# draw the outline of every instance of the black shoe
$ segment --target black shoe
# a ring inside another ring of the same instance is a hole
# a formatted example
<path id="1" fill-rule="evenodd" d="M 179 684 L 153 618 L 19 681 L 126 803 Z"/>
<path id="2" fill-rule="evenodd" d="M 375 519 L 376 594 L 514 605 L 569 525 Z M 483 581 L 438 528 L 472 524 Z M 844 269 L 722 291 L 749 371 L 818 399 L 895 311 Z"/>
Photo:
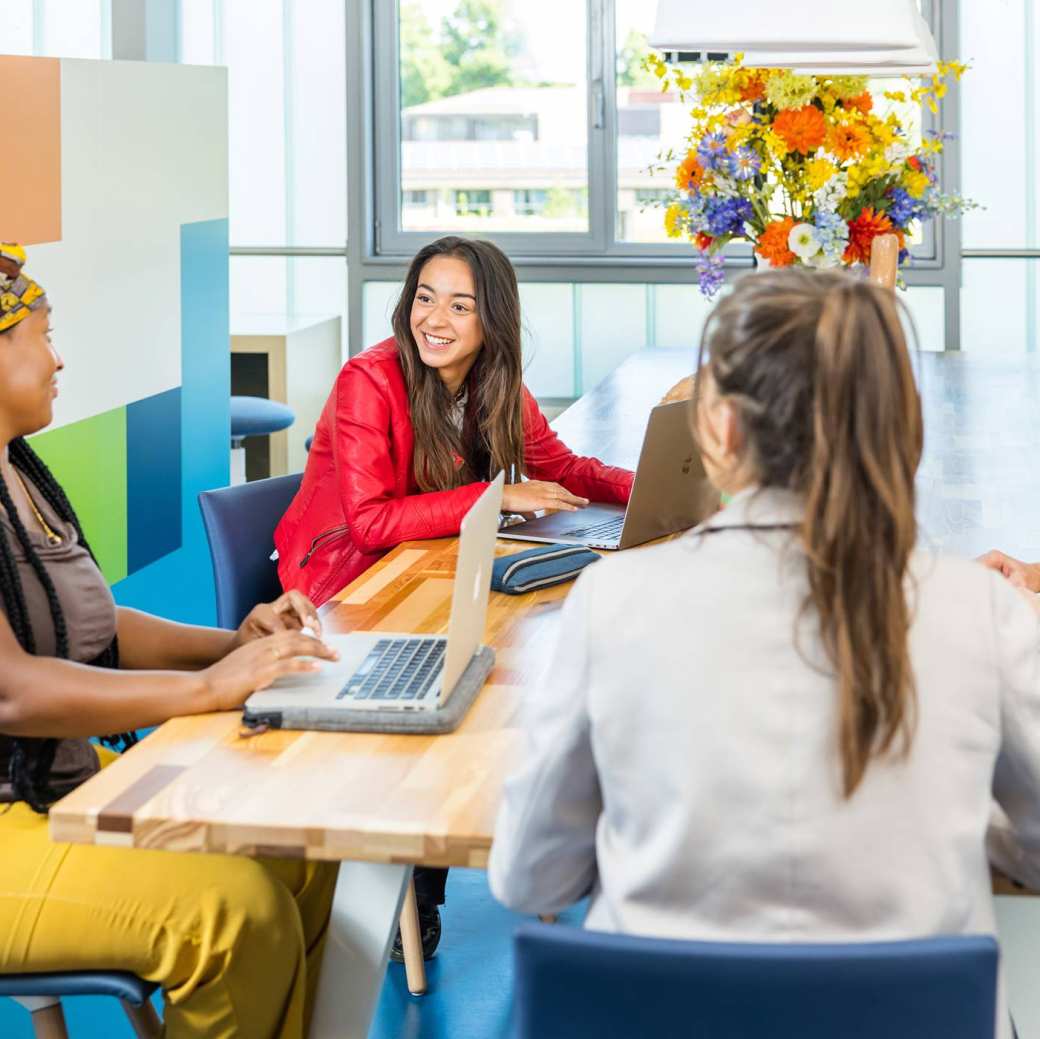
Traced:
<path id="1" fill-rule="evenodd" d="M 424 961 L 430 961 L 434 956 L 441 937 L 441 922 L 439 910 L 437 905 L 425 905 L 419 904 L 418 910 L 419 927 Z M 400 929 L 398 927 L 390 953 L 390 958 L 393 962 L 404 963 L 403 943 Z"/>

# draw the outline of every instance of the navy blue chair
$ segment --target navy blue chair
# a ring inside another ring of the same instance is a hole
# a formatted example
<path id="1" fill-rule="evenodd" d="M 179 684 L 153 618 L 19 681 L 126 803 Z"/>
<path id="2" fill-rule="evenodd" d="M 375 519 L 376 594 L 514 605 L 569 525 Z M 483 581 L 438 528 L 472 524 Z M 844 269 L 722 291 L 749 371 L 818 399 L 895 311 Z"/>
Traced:
<path id="1" fill-rule="evenodd" d="M 833 944 L 753 944 L 674 941 L 598 933 L 559 926 L 525 925 L 515 936 L 517 1039 L 692 1039 L 947 1039 L 994 1039 L 998 948 L 989 936 L 948 937 L 900 942 Z"/>
<path id="2" fill-rule="evenodd" d="M 305 440 L 305 451 L 309 452 L 314 439 L 314 435 L 312 434 L 307 436 Z"/>
<path id="3" fill-rule="evenodd" d="M 271 559 L 274 529 L 300 487 L 303 474 L 291 474 L 199 493 L 199 502 L 210 550 L 215 582 L 218 626 L 235 629 L 256 604 L 276 599 L 282 593 L 275 563 Z"/>
<path id="4" fill-rule="evenodd" d="M 139 1039 L 156 1039 L 161 1033 L 161 1022 L 149 1000 L 158 987 L 129 973 L 81 971 L 0 975 L 0 995 L 13 998 L 32 1014 L 34 1033 L 38 1039 L 67 1039 L 67 1029 L 60 999 L 65 996 L 107 996 L 119 999 Z"/>

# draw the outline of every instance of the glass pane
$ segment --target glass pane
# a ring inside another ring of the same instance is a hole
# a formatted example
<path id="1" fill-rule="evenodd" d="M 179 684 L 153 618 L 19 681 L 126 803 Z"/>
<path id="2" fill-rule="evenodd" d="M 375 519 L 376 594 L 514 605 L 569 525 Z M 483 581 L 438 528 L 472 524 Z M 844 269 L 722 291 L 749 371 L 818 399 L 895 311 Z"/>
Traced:
<path id="1" fill-rule="evenodd" d="M 662 93 L 656 77 L 642 69 L 640 62 L 649 49 L 648 40 L 655 20 L 655 5 L 639 0 L 616 0 L 617 154 L 617 239 L 630 242 L 669 242 L 664 226 L 664 209 L 658 204 L 674 192 L 674 164 L 664 164 L 665 168 L 652 173 L 647 170 L 667 148 L 677 148 L 689 131 L 689 107 L 681 104 L 676 94 Z"/>
<path id="2" fill-rule="evenodd" d="M 76 58 L 106 58 L 110 51 L 110 41 L 103 41 L 103 17 L 107 3 L 103 0 L 44 0 L 42 7 L 42 46 L 39 53 L 46 56 Z"/>
<path id="3" fill-rule="evenodd" d="M 647 305 L 649 285 L 641 284 L 588 283 L 579 286 L 581 361 L 581 368 L 576 391 L 579 395 L 589 392 L 631 354 L 646 346 L 648 337 Z"/>
<path id="4" fill-rule="evenodd" d="M 967 259 L 963 261 L 962 287 L 960 295 L 961 313 L 961 348 L 966 351 L 998 353 L 1036 351 L 1038 347 L 1038 327 L 1040 323 L 1040 259 Z"/>
<path id="5" fill-rule="evenodd" d="M 519 287 L 522 310 L 524 383 L 537 398 L 571 398 L 575 396 L 574 379 L 574 286 L 566 283 L 523 283 Z"/>
<path id="6" fill-rule="evenodd" d="M 216 63 L 214 0 L 180 0 L 180 62 L 187 64 L 200 64 L 207 65 Z"/>
<path id="7" fill-rule="evenodd" d="M 964 51 L 971 64 L 960 91 L 962 136 L 962 191 L 985 207 L 964 216 L 963 243 L 966 248 L 1012 248 L 1036 244 L 1040 241 L 1040 216 L 1037 205 L 1037 178 L 1040 173 L 1040 136 L 1034 128 L 1040 106 L 1040 13 L 1027 10 L 1027 5 L 1036 6 L 1034 0 L 1005 0 L 998 4 L 960 3 L 960 31 Z"/>
<path id="8" fill-rule="evenodd" d="M 365 348 L 392 336 L 391 316 L 401 294 L 402 282 L 381 282 L 369 281 L 363 285 L 363 343 Z"/>
<path id="9" fill-rule="evenodd" d="M 33 0 L 5 0 L 2 6 L 3 18 L 3 32 L 0 38 L 0 53 L 11 55 L 31 55 L 33 51 Z"/>
<path id="10" fill-rule="evenodd" d="M 588 230 L 586 3 L 552 0 L 402 0 L 399 35 L 401 86 L 401 229 L 419 230 L 583 232 Z"/>

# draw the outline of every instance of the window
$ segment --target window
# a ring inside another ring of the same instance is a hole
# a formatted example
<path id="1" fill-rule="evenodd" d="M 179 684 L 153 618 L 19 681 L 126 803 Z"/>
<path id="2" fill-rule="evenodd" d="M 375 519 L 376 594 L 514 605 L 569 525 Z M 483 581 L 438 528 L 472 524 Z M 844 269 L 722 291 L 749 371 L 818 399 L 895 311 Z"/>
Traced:
<path id="1" fill-rule="evenodd" d="M 383 170 L 377 183 L 394 185 L 381 202 L 379 249 L 407 253 L 420 244 L 415 232 L 460 230 L 509 236 L 540 232 L 589 235 L 589 83 L 586 70 L 587 4 L 539 0 L 400 0 L 374 5 L 378 43 L 375 49 L 378 82 L 376 126 L 400 126 L 400 132 L 379 148 Z M 431 198 L 446 192 L 449 204 L 439 207 L 412 201 L 423 191 Z"/>
<path id="2" fill-rule="evenodd" d="M 111 0 L 3 0 L 0 4 L 4 26 L 0 35 L 0 53 L 6 54 L 46 56 L 68 58 L 107 58 L 111 56 Z"/>

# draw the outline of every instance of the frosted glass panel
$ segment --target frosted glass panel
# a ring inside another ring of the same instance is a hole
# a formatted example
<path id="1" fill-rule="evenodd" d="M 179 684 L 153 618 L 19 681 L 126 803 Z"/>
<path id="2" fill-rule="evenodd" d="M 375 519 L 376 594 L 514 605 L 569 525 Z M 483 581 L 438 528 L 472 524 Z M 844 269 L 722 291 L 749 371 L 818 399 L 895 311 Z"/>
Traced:
<path id="1" fill-rule="evenodd" d="M 181 23 L 180 28 L 180 62 L 187 64 L 200 64 L 207 65 L 216 63 L 215 40 L 214 5 L 213 0 L 180 0 Z"/>
<path id="2" fill-rule="evenodd" d="M 265 314 L 282 315 L 288 313 L 288 261 L 282 257 L 231 256 L 229 269 L 230 285 L 230 311 L 233 325 L 236 316 L 244 314 Z"/>
<path id="3" fill-rule="evenodd" d="M 5 0 L 0 6 L 3 17 L 3 30 L 0 36 L 0 53 L 11 55 L 31 55 L 33 51 L 33 0 Z"/>
<path id="4" fill-rule="evenodd" d="M 940 287 L 914 286 L 898 293 L 898 298 L 907 306 L 910 311 L 917 334 L 917 348 L 923 351 L 938 352 L 945 350 L 945 327 L 944 290 Z M 913 340 L 908 330 L 908 342 L 913 346 Z"/>
<path id="5" fill-rule="evenodd" d="M 966 351 L 1001 353 L 1035 351 L 1038 347 L 1037 339 L 1038 313 L 1040 309 L 1040 260 L 965 259 L 963 265 L 963 286 L 961 292 L 961 347 Z"/>
<path id="6" fill-rule="evenodd" d="M 40 53 L 47 56 L 74 58 L 101 58 L 111 56 L 111 39 L 103 40 L 104 15 L 109 7 L 107 0 L 44 0 L 42 7 L 41 39 L 42 43 Z"/>
<path id="7" fill-rule="evenodd" d="M 964 216 L 964 245 L 968 248 L 1034 246 L 1040 238 L 1040 215 L 1035 206 L 1037 176 L 1040 171 L 1040 134 L 1027 132 L 1030 121 L 1035 125 L 1040 105 L 1040 15 L 1034 0 L 1002 0 L 998 3 L 962 0 L 960 7 L 962 52 L 972 66 L 960 86 L 962 136 L 962 191 L 986 207 Z M 1027 193 L 1033 193 L 1032 220 L 1028 220 Z"/>
<path id="8" fill-rule="evenodd" d="M 239 244 L 283 244 L 287 241 L 285 173 L 285 129 L 282 0 L 224 0 L 223 58 L 229 70 L 230 241 Z"/>
<path id="9" fill-rule="evenodd" d="M 347 356 L 347 269 L 344 259 L 339 257 L 300 257 L 289 260 L 289 305 L 294 315 L 341 316 L 341 355 L 344 361 Z"/>
<path id="10" fill-rule="evenodd" d="M 580 288 L 581 310 L 581 352 L 582 364 L 580 384 L 576 389 L 579 394 L 588 392 L 632 353 L 645 347 L 647 342 L 647 286 L 639 284 L 582 284 Z"/>
<path id="11" fill-rule="evenodd" d="M 346 194 L 346 159 L 345 6 L 343 0 L 297 0 L 292 6 L 290 58 L 291 78 L 287 85 L 290 121 L 286 129 L 290 136 L 289 175 L 289 244 L 342 247 L 347 239 Z"/>
<path id="12" fill-rule="evenodd" d="M 575 396 L 574 381 L 574 340 L 573 303 L 574 289 L 572 284 L 528 283 L 520 285 L 523 327 L 524 381 L 530 391 L 537 397 L 551 397 L 570 398 Z"/>
<path id="13" fill-rule="evenodd" d="M 692 351 L 698 350 L 703 326 L 714 305 L 713 301 L 707 301 L 695 285 L 661 284 L 653 287 L 655 294 L 655 345 L 659 347 L 686 349 Z"/>
<path id="14" fill-rule="evenodd" d="M 403 283 L 391 282 L 365 282 L 363 296 L 363 346 L 366 348 L 392 335 L 391 316 L 400 295 Z"/>

